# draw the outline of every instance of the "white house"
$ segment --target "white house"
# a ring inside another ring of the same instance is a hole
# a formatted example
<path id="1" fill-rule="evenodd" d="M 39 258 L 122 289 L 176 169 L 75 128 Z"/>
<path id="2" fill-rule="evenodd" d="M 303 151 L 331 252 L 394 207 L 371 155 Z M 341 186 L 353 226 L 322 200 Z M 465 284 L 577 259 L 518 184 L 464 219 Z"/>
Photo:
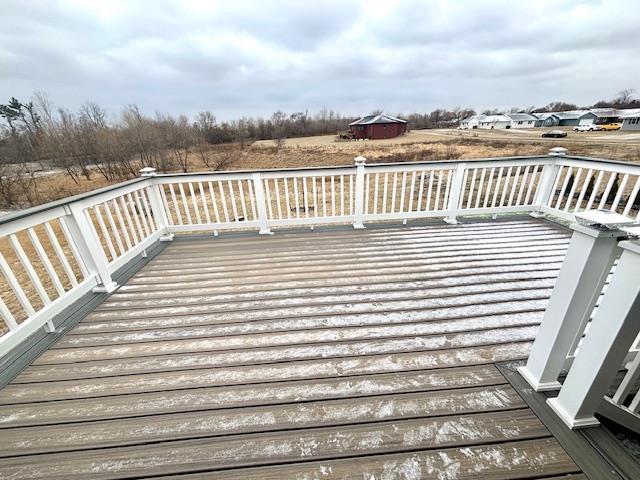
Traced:
<path id="1" fill-rule="evenodd" d="M 629 109 L 621 111 L 624 112 L 621 117 L 622 121 L 621 130 L 631 131 L 640 131 L 640 109 Z"/>
<path id="2" fill-rule="evenodd" d="M 479 124 L 479 128 L 484 129 L 506 129 L 511 128 L 511 119 L 505 115 L 488 115 L 481 119 Z"/>
<path id="3" fill-rule="evenodd" d="M 534 128 L 538 119 L 533 115 L 526 113 L 512 113 L 506 115 L 511 121 L 510 128 Z"/>
<path id="4" fill-rule="evenodd" d="M 484 115 L 473 115 L 465 119 L 460 122 L 460 128 L 463 129 L 474 129 L 478 128 L 480 121 L 486 116 Z"/>

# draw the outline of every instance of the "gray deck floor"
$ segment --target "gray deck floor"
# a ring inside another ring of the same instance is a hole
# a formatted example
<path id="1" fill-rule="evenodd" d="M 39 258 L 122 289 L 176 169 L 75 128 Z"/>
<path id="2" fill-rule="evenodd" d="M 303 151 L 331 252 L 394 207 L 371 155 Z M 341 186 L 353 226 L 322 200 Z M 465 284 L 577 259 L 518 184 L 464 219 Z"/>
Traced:
<path id="1" fill-rule="evenodd" d="M 559 227 L 525 218 L 502 222 L 377 228 L 362 231 L 336 230 L 198 240 L 176 240 L 0 392 L 0 478 L 132 478 L 174 475 L 178 478 L 369 478 L 584 478 L 574 463 L 494 366 L 496 362 L 526 358 L 566 250 L 570 234 Z"/>

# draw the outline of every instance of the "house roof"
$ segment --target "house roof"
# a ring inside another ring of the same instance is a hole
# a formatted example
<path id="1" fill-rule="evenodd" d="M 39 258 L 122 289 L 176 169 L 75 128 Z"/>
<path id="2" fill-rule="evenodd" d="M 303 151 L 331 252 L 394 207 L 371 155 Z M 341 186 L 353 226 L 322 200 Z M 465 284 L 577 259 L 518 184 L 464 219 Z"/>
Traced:
<path id="1" fill-rule="evenodd" d="M 519 121 L 533 121 L 537 120 L 537 117 L 528 113 L 513 113 L 505 115 L 508 117 L 512 120 Z"/>
<path id="2" fill-rule="evenodd" d="M 505 115 L 486 115 L 484 119 L 480 120 L 484 123 L 505 122 L 510 122 L 511 119 Z"/>
<path id="3" fill-rule="evenodd" d="M 358 120 L 349 124 L 350 126 L 357 125 L 382 124 L 397 123 L 402 123 L 406 125 L 407 121 L 388 115 L 381 114 L 379 115 L 370 115 L 362 117 Z"/>

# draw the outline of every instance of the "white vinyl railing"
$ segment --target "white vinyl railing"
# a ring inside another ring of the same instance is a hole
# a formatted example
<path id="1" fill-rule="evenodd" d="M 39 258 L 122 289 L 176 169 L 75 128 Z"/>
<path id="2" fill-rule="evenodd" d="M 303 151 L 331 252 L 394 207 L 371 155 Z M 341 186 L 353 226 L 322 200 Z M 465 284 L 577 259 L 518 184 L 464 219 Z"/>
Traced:
<path id="1" fill-rule="evenodd" d="M 254 171 L 156 175 L 153 169 L 144 169 L 139 179 L 0 218 L 0 268 L 3 278 L 0 288 L 0 358 L 42 326 L 53 331 L 52 318 L 88 292 L 111 292 L 117 287 L 111 275 L 158 241 L 171 239 L 174 234 L 245 229 L 269 235 L 273 228 L 348 223 L 360 229 L 370 222 L 434 217 L 454 224 L 460 216 L 512 213 L 546 214 L 570 221 L 576 211 L 597 207 L 639 217 L 640 166 L 625 163 L 566 156 L 560 151 L 547 156 L 451 161 L 380 164 L 366 164 L 365 158 L 357 157 L 355 166 Z"/>

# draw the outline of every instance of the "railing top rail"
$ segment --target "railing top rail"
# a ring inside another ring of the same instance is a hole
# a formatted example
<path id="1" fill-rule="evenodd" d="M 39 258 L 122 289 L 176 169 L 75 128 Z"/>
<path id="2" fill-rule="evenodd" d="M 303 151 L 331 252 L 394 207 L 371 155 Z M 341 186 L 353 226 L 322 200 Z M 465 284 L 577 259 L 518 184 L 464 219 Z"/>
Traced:
<path id="1" fill-rule="evenodd" d="M 148 181 L 148 178 L 137 178 L 113 185 L 104 187 L 68 197 L 62 199 L 10 213 L 0 217 L 0 225 L 4 225 L 29 216 L 69 205 L 76 202 L 87 199 L 134 184 Z"/>
<path id="2" fill-rule="evenodd" d="M 566 159 L 600 163 L 615 165 L 619 165 L 627 167 L 637 168 L 640 174 L 640 164 L 635 162 L 597 158 L 593 157 L 573 155 L 565 155 L 567 156 L 554 157 L 560 160 Z"/>

